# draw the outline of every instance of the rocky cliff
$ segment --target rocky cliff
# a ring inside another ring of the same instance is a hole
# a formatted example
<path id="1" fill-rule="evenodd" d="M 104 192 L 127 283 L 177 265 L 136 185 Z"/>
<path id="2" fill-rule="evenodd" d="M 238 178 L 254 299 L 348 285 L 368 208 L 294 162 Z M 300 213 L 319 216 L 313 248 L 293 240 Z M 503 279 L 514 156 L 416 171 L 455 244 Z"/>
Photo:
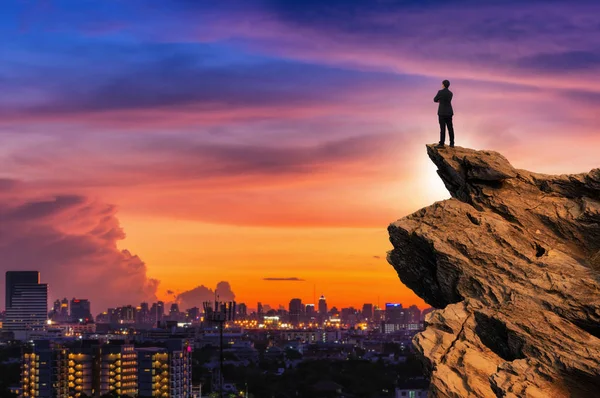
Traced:
<path id="1" fill-rule="evenodd" d="M 600 397 L 600 169 L 577 175 L 546 175 L 515 169 L 500 153 L 455 147 L 439 149 L 428 145 L 427 150 L 452 198 L 422 209 L 392 224 L 388 228 L 393 249 L 388 254 L 388 261 L 396 270 L 402 282 L 436 309 L 426 320 L 426 330 L 416 336 L 413 342 L 431 371 L 430 397 Z"/>

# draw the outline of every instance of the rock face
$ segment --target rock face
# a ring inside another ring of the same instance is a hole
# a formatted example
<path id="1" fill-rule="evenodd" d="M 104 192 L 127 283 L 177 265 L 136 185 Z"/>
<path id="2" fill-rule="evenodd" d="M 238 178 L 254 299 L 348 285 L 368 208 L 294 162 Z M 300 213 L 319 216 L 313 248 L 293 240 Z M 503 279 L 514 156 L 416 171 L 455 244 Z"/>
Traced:
<path id="1" fill-rule="evenodd" d="M 428 145 L 427 150 L 452 198 L 422 209 L 390 225 L 388 229 L 393 250 L 388 253 L 388 262 L 393 265 L 403 283 L 437 309 L 426 318 L 426 330 L 416 336 L 413 342 L 431 371 L 430 397 L 600 397 L 600 169 L 577 175 L 546 175 L 515 169 L 500 153 L 459 148 L 436 148 Z"/>

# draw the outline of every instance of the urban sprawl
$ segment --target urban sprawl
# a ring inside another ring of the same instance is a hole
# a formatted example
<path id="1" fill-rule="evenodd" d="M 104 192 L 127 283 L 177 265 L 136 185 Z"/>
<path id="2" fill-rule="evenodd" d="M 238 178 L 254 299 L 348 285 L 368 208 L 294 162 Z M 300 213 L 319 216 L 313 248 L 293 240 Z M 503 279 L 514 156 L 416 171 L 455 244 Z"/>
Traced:
<path id="1" fill-rule="evenodd" d="M 270 368 L 271 377 L 277 377 L 307 361 L 323 360 L 336 361 L 354 358 L 372 361 L 403 362 L 413 354 L 411 340 L 423 328 L 424 316 L 433 309 L 421 310 L 414 305 L 406 308 L 401 303 L 387 303 L 381 307 L 367 303 L 358 308 L 330 308 L 325 297 L 321 296 L 316 304 L 304 304 L 300 298 L 292 298 L 287 308 L 274 309 L 259 302 L 251 311 L 245 303 L 198 302 L 198 307 L 180 309 L 176 302 L 166 307 L 162 301 L 110 308 L 93 317 L 90 300 L 82 298 L 56 300 L 48 312 L 48 285 L 40 282 L 40 274 L 36 271 L 8 271 L 6 275 L 6 311 L 0 314 L 2 345 L 21 346 L 19 358 L 20 382 L 9 389 L 19 397 L 87 397 L 108 395 L 127 396 L 200 397 L 209 392 L 232 396 L 255 396 L 248 392 L 248 382 L 242 383 L 224 371 L 225 367 L 247 367 L 260 362 L 276 364 Z M 398 383 L 388 397 L 426 397 L 426 385 L 423 377 L 408 383 Z M 332 382 L 313 387 L 336 390 L 339 386 Z M 212 354 L 203 359 L 193 359 L 203 350 Z M 194 371 L 194 366 L 201 366 L 201 371 Z M 338 397 L 344 396 L 340 389 Z"/>

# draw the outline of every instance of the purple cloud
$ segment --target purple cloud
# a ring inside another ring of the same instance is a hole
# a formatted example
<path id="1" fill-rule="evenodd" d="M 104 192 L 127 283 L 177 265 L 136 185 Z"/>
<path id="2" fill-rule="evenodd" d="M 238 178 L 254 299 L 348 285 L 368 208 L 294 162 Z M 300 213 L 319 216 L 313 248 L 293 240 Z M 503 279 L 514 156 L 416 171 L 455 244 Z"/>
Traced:
<path id="1" fill-rule="evenodd" d="M 42 282 L 49 283 L 50 300 L 63 297 L 84 297 L 90 299 L 96 313 L 110 307 L 127 304 L 134 304 L 155 299 L 158 281 L 147 276 L 145 263 L 137 256 L 126 250 L 119 250 L 116 243 L 124 238 L 124 233 L 119 224 L 115 207 L 77 195 L 59 195 L 35 199 L 30 196 L 6 199 L 0 194 L 0 268 L 0 279 L 9 270 L 39 270 Z M 0 295 L 0 301 L 4 301 L 4 295 Z M 4 282 L 0 280 L 0 286 L 4 287 Z"/>

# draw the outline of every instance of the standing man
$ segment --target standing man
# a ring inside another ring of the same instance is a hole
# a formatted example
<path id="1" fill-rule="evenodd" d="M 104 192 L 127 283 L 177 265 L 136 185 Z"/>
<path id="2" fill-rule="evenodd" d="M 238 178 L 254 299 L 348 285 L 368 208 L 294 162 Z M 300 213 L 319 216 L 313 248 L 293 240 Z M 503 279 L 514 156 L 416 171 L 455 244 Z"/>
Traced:
<path id="1" fill-rule="evenodd" d="M 450 83 L 447 79 L 442 82 L 443 89 L 439 90 L 433 101 L 439 103 L 438 113 L 440 128 L 440 140 L 437 146 L 439 148 L 443 148 L 445 143 L 445 131 L 447 125 L 448 129 L 450 142 L 450 147 L 454 147 L 454 132 L 452 120 L 453 114 L 453 109 L 451 104 L 453 93 L 448 88 Z"/>

